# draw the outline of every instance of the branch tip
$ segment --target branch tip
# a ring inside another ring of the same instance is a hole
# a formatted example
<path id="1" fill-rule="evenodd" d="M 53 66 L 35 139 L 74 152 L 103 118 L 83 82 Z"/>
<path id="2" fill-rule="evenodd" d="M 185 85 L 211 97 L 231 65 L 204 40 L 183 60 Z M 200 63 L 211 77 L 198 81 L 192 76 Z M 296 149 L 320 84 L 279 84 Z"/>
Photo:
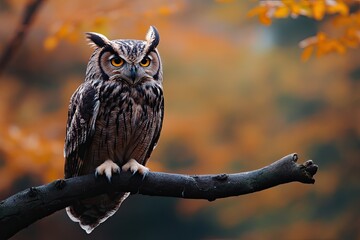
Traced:
<path id="1" fill-rule="evenodd" d="M 318 165 L 314 164 L 315 163 L 311 160 L 307 160 L 306 162 L 300 165 L 300 169 L 303 170 L 304 173 L 307 178 L 306 181 L 308 183 L 314 184 L 315 183 L 315 179 L 313 178 L 315 174 L 316 174 L 318 169 Z"/>
<path id="2" fill-rule="evenodd" d="M 318 165 L 314 164 L 312 160 L 307 160 L 309 161 L 305 162 L 305 166 L 307 170 L 307 172 L 308 172 L 312 175 L 310 176 L 314 176 L 316 173 L 318 169 Z"/>

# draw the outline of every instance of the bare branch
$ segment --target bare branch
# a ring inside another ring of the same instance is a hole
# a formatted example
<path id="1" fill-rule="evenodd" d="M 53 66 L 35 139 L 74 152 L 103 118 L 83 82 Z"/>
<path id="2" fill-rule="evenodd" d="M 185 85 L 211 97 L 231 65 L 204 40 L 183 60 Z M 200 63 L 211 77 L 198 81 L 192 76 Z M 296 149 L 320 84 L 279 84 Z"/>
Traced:
<path id="1" fill-rule="evenodd" d="M 62 180 L 58 180 L 48 184 L 27 189 L 12 196 L 0 203 L 0 239 L 11 237 L 19 231 L 36 221 L 68 206 L 76 200 L 91 197 L 108 192 L 117 191 L 126 191 L 154 196 L 162 196 L 193 199 L 205 199 L 211 201 L 222 198 L 241 195 L 256 192 L 282 184 L 296 181 L 308 184 L 312 184 L 316 181 L 312 178 L 316 174 L 318 167 L 310 159 L 303 164 L 296 164 L 298 158 L 296 154 L 291 154 L 263 168 L 254 171 L 232 174 L 204 175 L 185 175 L 156 172 L 149 172 L 144 179 L 139 175 L 133 175 L 128 172 L 123 172 L 113 177 L 111 183 L 107 182 L 105 177 L 97 179 L 92 175 L 88 175 Z"/>
<path id="2" fill-rule="evenodd" d="M 39 9 L 43 2 L 43 0 L 29 0 L 23 14 L 22 19 L 17 28 L 15 33 L 9 42 L 8 46 L 4 48 L 5 50 L 0 58 L 0 74 L 2 73 L 6 66 L 10 61 L 10 60 L 23 41 L 36 15 Z"/>

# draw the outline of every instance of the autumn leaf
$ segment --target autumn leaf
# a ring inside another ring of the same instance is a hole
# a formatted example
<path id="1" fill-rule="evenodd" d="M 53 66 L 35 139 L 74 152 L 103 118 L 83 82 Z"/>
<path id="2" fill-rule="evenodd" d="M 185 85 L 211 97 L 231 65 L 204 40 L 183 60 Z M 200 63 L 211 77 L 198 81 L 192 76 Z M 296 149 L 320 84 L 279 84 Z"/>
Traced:
<path id="1" fill-rule="evenodd" d="M 328 4 L 326 7 L 326 9 L 327 13 L 332 14 L 338 13 L 344 16 L 349 14 L 349 8 L 345 3 L 338 1 L 336 3 L 332 4 Z"/>
<path id="2" fill-rule="evenodd" d="M 285 18 L 289 16 L 290 12 L 289 8 L 285 6 L 284 6 L 277 8 L 274 13 L 273 16 L 276 18 Z"/>
<path id="3" fill-rule="evenodd" d="M 342 54 L 346 52 L 347 47 L 359 47 L 360 31 L 360 13 L 357 12 L 349 14 L 350 3 L 346 3 L 342 1 L 338 1 L 334 0 L 330 1 L 323 0 L 309 1 L 301 1 L 283 0 L 281 1 L 263 1 L 257 6 L 252 9 L 248 12 L 248 17 L 258 16 L 260 22 L 264 25 L 270 25 L 272 21 L 271 18 L 280 18 L 295 17 L 302 15 L 320 21 L 324 19 L 325 15 L 338 14 L 333 21 L 333 25 L 339 28 L 344 28 L 343 33 L 336 37 L 334 37 L 330 40 L 327 38 L 324 32 L 320 32 L 314 37 L 303 40 L 299 45 L 304 48 L 316 42 L 317 46 L 313 46 L 316 48 L 317 56 L 321 56 L 333 52 Z M 308 59 L 308 52 L 304 50 L 301 60 Z"/>
<path id="4" fill-rule="evenodd" d="M 318 0 L 313 2 L 313 15 L 316 20 L 320 20 L 324 17 L 325 13 L 326 5 L 325 7 L 325 2 L 323 1 Z"/>
<path id="5" fill-rule="evenodd" d="M 262 12 L 264 13 L 259 14 L 259 19 L 261 23 L 268 26 L 269 25 L 271 25 L 272 21 L 270 17 L 268 16 L 267 12 Z"/>
<path id="6" fill-rule="evenodd" d="M 312 54 L 314 50 L 314 47 L 312 46 L 308 46 L 306 47 L 305 47 L 302 53 L 301 58 L 302 61 L 307 61 L 310 57 Z"/>

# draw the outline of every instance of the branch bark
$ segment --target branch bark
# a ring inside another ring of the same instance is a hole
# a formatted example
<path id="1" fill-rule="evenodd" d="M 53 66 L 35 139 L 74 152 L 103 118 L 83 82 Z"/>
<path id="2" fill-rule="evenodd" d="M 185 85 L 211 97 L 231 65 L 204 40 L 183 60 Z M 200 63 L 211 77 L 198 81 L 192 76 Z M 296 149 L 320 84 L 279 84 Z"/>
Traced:
<path id="1" fill-rule="evenodd" d="M 162 196 L 193 199 L 205 199 L 211 201 L 222 198 L 241 195 L 256 192 L 282 184 L 296 181 L 307 184 L 313 184 L 315 181 L 313 177 L 317 173 L 318 166 L 314 164 L 311 159 L 302 164 L 297 164 L 298 157 L 297 154 L 290 154 L 275 162 L 265 167 L 254 171 L 232 174 L 202 175 L 185 175 L 156 172 L 149 172 L 145 178 L 137 174 L 133 175 L 128 172 L 122 172 L 118 175 L 113 176 L 111 183 L 107 182 L 105 178 L 101 177 L 97 180 L 93 174 L 62 180 L 57 180 L 48 184 L 36 187 L 32 187 L 16 194 L 0 202 L 0 239 L 7 239 L 34 222 L 70 205 L 76 200 L 91 197 L 108 192 L 117 191 L 128 191 L 128 192 L 154 196 Z"/>

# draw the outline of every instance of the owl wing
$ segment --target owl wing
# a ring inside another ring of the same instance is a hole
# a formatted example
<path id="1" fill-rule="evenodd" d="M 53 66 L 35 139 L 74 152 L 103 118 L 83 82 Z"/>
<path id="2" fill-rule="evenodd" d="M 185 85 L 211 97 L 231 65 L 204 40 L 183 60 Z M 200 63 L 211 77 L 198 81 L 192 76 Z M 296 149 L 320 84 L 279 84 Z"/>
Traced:
<path id="1" fill-rule="evenodd" d="M 64 149 L 65 165 L 65 178 L 67 178 L 79 175 L 84 164 L 84 157 L 87 149 L 89 148 L 92 141 L 95 130 L 95 124 L 99 109 L 100 101 L 96 89 L 89 83 L 85 82 L 76 90 L 71 98 L 68 111 L 68 118 L 66 130 L 66 136 Z"/>
<path id="2" fill-rule="evenodd" d="M 163 120 L 164 114 L 164 99 L 162 94 L 159 106 L 159 117 L 160 119 L 156 125 L 154 135 L 151 142 L 145 158 L 144 165 L 145 165 L 150 156 L 152 152 L 155 148 L 158 142 L 160 135 L 162 127 Z M 157 119 L 154 120 L 157 121 Z"/>

